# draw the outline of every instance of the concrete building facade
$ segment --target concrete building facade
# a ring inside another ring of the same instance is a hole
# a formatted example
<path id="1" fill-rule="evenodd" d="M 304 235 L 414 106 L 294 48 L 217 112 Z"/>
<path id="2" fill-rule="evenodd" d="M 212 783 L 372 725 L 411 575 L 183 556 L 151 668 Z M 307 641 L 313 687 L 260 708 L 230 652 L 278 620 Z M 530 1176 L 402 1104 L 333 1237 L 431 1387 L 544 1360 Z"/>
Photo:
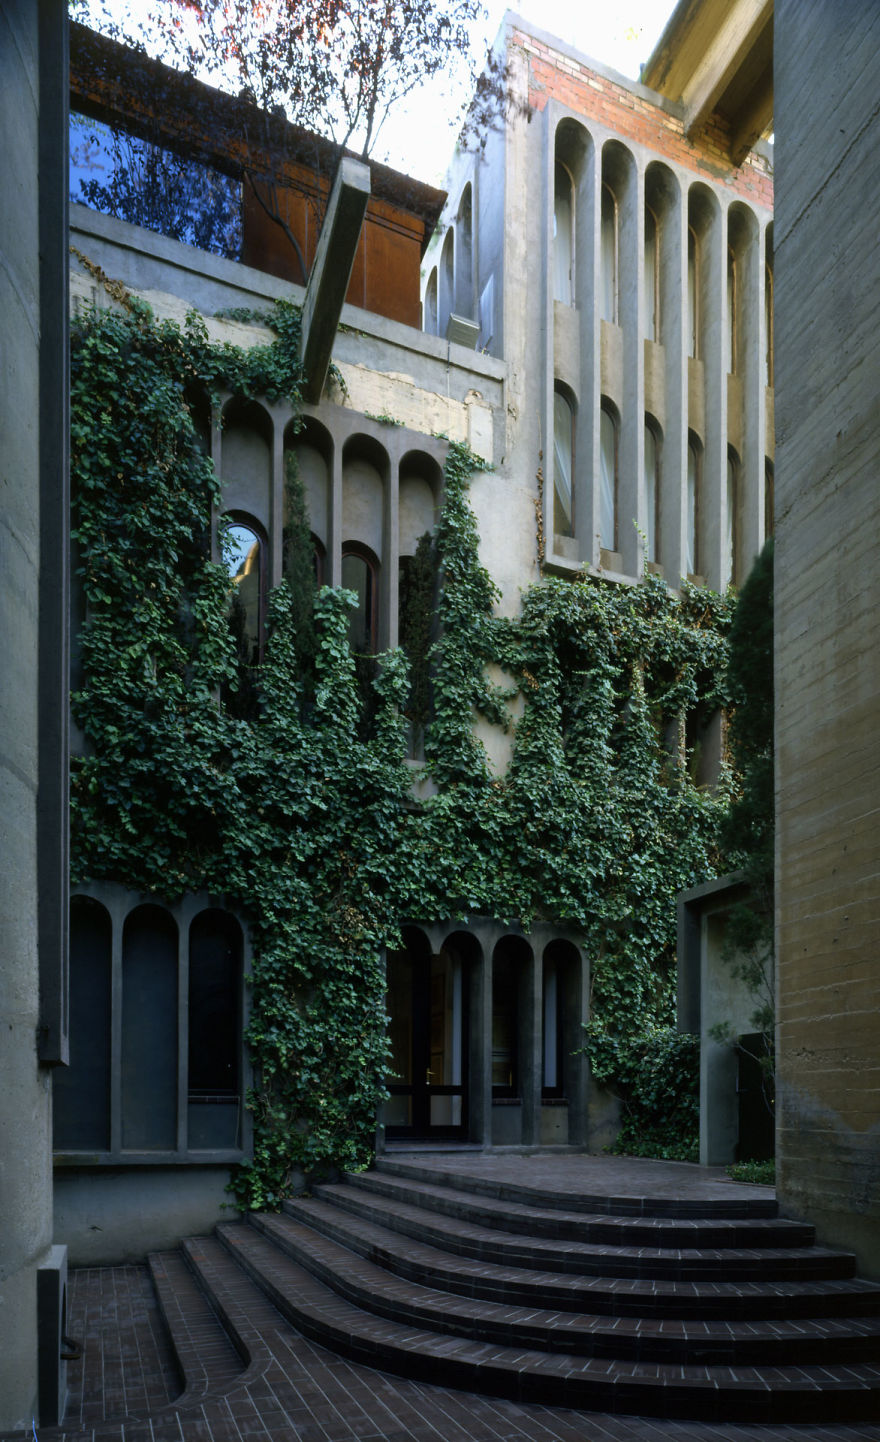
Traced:
<path id="1" fill-rule="evenodd" d="M 853 1248 L 865 1273 L 880 1278 L 880 1106 L 878 1102 L 878 925 L 877 810 L 880 799 L 877 735 L 880 676 L 877 645 L 880 426 L 876 398 L 880 261 L 872 236 L 876 229 L 877 111 L 873 74 L 880 45 L 880 16 L 869 2 L 848 6 L 845 19 L 835 5 L 776 3 L 776 129 L 781 175 L 777 224 L 778 433 L 779 449 L 775 598 L 777 807 L 778 1115 L 778 1190 L 783 1208 L 815 1222 L 825 1240 Z M 822 105 L 805 108 L 802 98 L 813 86 L 821 90 Z"/>

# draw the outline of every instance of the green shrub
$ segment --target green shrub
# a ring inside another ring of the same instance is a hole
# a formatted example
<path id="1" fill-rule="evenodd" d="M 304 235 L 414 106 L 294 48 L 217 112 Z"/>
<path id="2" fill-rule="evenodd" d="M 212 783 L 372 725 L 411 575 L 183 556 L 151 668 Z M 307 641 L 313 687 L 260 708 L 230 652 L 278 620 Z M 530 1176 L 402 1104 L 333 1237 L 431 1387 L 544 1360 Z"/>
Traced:
<path id="1" fill-rule="evenodd" d="M 615 1035 L 592 1023 L 587 1028 L 586 1047 L 594 1080 L 620 1098 L 622 1105 L 622 1126 L 612 1150 L 619 1154 L 689 1161 L 699 1160 L 699 1037 L 667 1026 L 655 1026 L 638 1035 Z"/>

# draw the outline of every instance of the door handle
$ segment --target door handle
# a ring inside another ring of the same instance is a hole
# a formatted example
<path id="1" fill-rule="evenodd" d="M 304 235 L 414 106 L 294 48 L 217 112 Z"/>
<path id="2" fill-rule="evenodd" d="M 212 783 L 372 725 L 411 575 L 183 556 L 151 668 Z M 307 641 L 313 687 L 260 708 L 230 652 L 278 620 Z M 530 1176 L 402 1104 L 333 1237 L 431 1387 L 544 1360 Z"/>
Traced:
<path id="1" fill-rule="evenodd" d="M 433 1075 L 432 1069 L 426 1069 L 426 1084 L 430 1084 L 431 1079 Z"/>

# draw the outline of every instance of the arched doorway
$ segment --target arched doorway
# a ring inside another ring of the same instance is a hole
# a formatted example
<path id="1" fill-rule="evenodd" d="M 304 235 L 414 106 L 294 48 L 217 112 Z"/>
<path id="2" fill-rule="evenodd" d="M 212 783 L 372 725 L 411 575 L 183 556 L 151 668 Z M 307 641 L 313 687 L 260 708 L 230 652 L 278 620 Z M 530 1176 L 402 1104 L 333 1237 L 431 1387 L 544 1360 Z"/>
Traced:
<path id="1" fill-rule="evenodd" d="M 451 940 L 434 954 L 426 935 L 415 927 L 403 928 L 404 948 L 387 955 L 387 1002 L 391 1056 L 388 1086 L 390 1097 L 382 1110 L 387 1138 L 427 1137 L 461 1139 L 467 1135 L 468 976 L 466 958 Z"/>

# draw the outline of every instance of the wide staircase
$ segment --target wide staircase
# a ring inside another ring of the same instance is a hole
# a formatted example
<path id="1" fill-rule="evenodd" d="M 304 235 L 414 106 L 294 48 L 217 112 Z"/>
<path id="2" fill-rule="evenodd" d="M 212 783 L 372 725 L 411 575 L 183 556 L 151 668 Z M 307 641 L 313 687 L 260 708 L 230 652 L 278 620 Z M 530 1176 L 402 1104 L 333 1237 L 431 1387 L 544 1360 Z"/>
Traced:
<path id="1" fill-rule="evenodd" d="M 565 1194 L 467 1173 L 467 1168 L 439 1170 L 423 1160 L 381 1158 L 373 1170 L 314 1188 L 310 1196 L 286 1203 L 282 1215 L 250 1214 L 245 1222 L 220 1224 L 214 1236 L 184 1242 L 185 1275 L 179 1254 L 156 1254 L 149 1261 L 175 1345 L 193 1346 L 178 1287 L 198 1282 L 200 1305 L 222 1324 L 244 1365 L 253 1365 L 257 1339 L 252 1316 L 268 1302 L 308 1338 L 353 1360 L 410 1378 L 512 1399 L 587 1410 L 732 1422 L 837 1422 L 880 1420 L 880 1286 L 856 1278 L 853 1256 L 816 1246 L 812 1227 L 778 1217 L 775 1201 L 757 1189 L 732 1189 L 731 1198 Z"/>

